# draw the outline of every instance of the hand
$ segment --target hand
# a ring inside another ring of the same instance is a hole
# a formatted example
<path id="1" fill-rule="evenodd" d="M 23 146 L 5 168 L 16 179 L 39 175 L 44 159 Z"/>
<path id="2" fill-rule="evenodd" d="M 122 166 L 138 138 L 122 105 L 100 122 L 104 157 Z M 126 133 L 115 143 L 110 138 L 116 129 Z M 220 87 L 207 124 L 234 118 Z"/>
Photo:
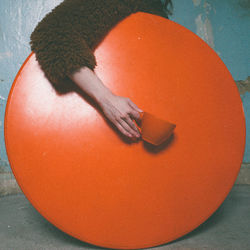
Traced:
<path id="1" fill-rule="evenodd" d="M 99 104 L 103 111 L 105 116 L 115 125 L 122 134 L 131 138 L 134 137 L 140 138 L 140 133 L 137 128 L 132 119 L 139 120 L 140 116 L 139 112 L 142 112 L 129 98 L 118 96 L 114 94 L 104 85 L 99 77 L 92 70 L 87 67 L 82 67 L 80 70 L 69 76 L 78 86 Z"/>
<path id="2" fill-rule="evenodd" d="M 140 112 L 142 112 L 142 110 L 137 107 L 129 98 L 119 96 L 112 94 L 110 94 L 104 97 L 99 103 L 105 115 L 118 129 L 122 134 L 131 138 L 135 137 L 138 138 L 140 137 L 140 133 L 133 121 L 132 119 L 139 120 L 140 118 Z"/>

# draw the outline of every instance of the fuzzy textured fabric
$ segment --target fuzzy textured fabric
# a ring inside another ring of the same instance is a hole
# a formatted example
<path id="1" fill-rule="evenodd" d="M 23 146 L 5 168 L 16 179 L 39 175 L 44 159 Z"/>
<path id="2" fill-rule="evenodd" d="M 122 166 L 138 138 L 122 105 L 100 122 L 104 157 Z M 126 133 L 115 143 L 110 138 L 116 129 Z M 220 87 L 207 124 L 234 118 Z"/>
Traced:
<path id="1" fill-rule="evenodd" d="M 75 72 L 79 71 L 81 67 L 86 66 L 93 70 L 96 65 L 96 60 L 93 53 L 98 44 L 105 36 L 116 24 L 129 15 L 140 11 L 158 15 L 168 18 L 167 14 L 163 10 L 161 0 L 65 0 L 57 6 L 40 21 L 30 36 L 30 40 L 31 50 L 36 54 L 36 59 L 49 81 L 56 85 L 60 85 L 68 76 Z"/>

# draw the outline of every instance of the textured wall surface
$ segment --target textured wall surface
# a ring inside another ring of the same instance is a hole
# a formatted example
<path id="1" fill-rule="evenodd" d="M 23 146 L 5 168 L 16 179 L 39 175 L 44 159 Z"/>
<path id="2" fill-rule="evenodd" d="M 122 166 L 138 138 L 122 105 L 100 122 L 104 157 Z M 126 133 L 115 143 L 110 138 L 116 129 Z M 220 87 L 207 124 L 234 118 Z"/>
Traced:
<path id="1" fill-rule="evenodd" d="M 184 26 L 192 31 L 202 38 L 210 47 L 214 49 L 223 61 L 231 73 L 239 88 L 243 103 L 246 119 L 247 131 L 246 148 L 243 161 L 246 164 L 250 163 L 250 95 L 249 90 L 250 60 L 250 52 L 249 48 L 250 40 L 250 0 L 173 0 L 174 6 L 174 14 L 170 19 Z M 24 61 L 30 53 L 29 38 L 32 31 L 38 22 L 55 6 L 59 4 L 62 0 L 38 0 L 34 1 L 26 0 L 1 0 L 0 3 L 0 106 L 0 172 L 10 172 L 10 168 L 6 153 L 4 139 L 4 116 L 7 98 L 12 84 L 17 73 Z"/>

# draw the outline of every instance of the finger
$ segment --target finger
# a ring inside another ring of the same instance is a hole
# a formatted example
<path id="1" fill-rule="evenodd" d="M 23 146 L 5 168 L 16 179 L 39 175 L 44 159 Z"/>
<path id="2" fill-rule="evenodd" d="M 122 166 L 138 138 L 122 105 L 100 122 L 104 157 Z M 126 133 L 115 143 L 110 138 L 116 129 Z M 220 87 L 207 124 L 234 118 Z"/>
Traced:
<path id="1" fill-rule="evenodd" d="M 138 137 L 140 137 L 140 133 L 138 129 L 135 124 L 129 116 L 125 118 L 124 119 L 130 127 L 134 130 L 136 134 L 134 134 Z"/>
<path id="2" fill-rule="evenodd" d="M 119 121 L 122 127 L 129 133 L 133 136 L 137 137 L 137 132 L 132 129 L 128 124 L 126 121 L 121 119 L 120 121 Z"/>
<path id="3" fill-rule="evenodd" d="M 121 133 L 125 135 L 126 136 L 130 137 L 131 139 L 132 135 L 133 134 L 131 134 L 120 125 L 121 124 L 117 122 L 116 124 L 115 122 L 115 124 Z"/>
<path id="4" fill-rule="evenodd" d="M 133 110 L 132 109 L 129 113 L 131 117 L 137 120 L 141 119 L 140 118 L 140 113 L 137 111 Z"/>
<path id="5" fill-rule="evenodd" d="M 140 112 L 143 112 L 143 110 L 142 110 L 134 103 L 129 99 L 128 98 L 128 102 L 131 107 L 136 110 Z"/>

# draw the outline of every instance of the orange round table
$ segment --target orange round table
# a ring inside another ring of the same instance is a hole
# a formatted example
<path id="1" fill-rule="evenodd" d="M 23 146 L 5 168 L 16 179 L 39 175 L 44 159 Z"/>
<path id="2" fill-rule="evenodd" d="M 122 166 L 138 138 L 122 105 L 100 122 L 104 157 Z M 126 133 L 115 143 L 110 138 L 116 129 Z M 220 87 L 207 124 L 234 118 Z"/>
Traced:
<path id="1" fill-rule="evenodd" d="M 105 119 L 92 103 L 77 91 L 72 91 L 60 96 L 44 76 L 33 54 L 29 56 L 21 68 L 13 84 L 8 98 L 5 117 L 5 136 L 6 148 L 11 168 L 20 187 L 27 198 L 38 211 L 49 221 L 64 232 L 83 241 L 105 247 L 116 248 L 142 248 L 154 246 L 172 241 L 190 232 L 211 216 L 222 203 L 233 186 L 241 166 L 245 143 L 245 120 L 240 96 L 231 74 L 218 56 L 210 47 L 191 31 L 172 21 L 146 13 L 137 13 L 126 18 L 111 31 L 97 48 L 95 52 L 98 65 L 95 72 L 115 94 L 131 98 L 141 109 L 177 124 L 172 140 L 166 144 L 155 147 L 144 142 L 130 143 Z"/>

